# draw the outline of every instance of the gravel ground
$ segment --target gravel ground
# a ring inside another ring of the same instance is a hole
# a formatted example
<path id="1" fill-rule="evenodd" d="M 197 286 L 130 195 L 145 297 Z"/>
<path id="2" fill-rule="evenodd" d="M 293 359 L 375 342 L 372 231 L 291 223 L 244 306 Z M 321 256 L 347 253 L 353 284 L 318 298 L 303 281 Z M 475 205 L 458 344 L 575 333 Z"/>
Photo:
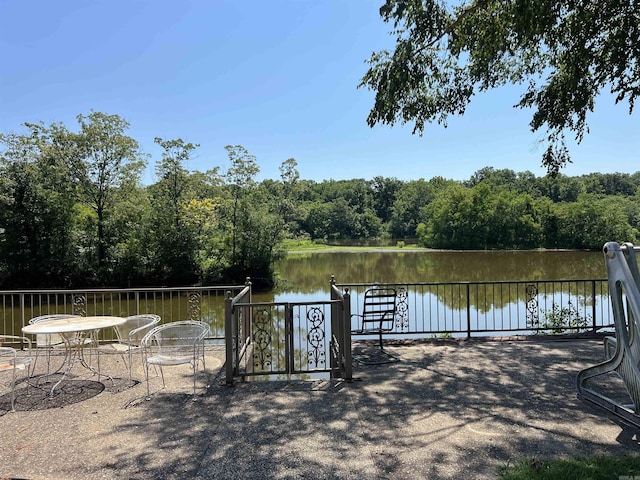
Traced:
<path id="1" fill-rule="evenodd" d="M 102 363 L 103 370 L 116 378 L 99 382 L 78 365 L 50 399 L 48 389 L 26 388 L 24 382 L 18 386 L 17 412 L 7 412 L 9 397 L 4 386 L 0 400 L 0 477 L 31 479 L 87 479 L 116 478 L 144 479 L 330 478 L 427 479 L 496 479 L 500 468 L 524 458 L 567 457 L 588 454 L 638 454 L 638 433 L 602 410 L 576 398 L 575 377 L 579 370 L 602 360 L 603 350 L 601 340 L 559 341 L 439 341 L 390 344 L 388 348 L 400 361 L 383 365 L 354 364 L 355 379 L 352 383 L 337 380 L 240 382 L 228 387 L 223 382 L 224 351 L 219 347 L 207 349 L 207 370 L 198 380 L 196 402 L 191 397 L 192 376 L 188 367 L 165 368 L 167 388 L 163 390 L 160 377 L 151 377 L 152 399 L 147 401 L 143 370 L 138 361 L 134 368 L 135 383 L 129 386 L 126 369 L 117 355 Z M 376 357 L 375 344 L 355 344 L 355 355 Z"/>

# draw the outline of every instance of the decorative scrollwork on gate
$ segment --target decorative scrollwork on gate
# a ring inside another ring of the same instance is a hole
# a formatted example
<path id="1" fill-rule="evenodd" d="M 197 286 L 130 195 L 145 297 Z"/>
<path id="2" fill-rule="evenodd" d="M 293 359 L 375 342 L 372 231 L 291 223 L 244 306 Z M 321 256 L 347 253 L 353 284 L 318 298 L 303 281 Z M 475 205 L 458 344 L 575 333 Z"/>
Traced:
<path id="1" fill-rule="evenodd" d="M 86 316 L 87 310 L 87 299 L 86 295 L 82 294 L 73 294 L 73 314 L 82 316 Z"/>
<path id="2" fill-rule="evenodd" d="M 253 339 L 252 337 L 254 367 L 259 368 L 263 370 L 270 367 L 272 363 L 272 359 L 270 350 L 272 342 L 271 327 L 272 318 L 271 311 L 267 309 L 257 309 L 254 314 L 253 319 Z"/>
<path id="3" fill-rule="evenodd" d="M 539 313 L 538 292 L 538 288 L 536 284 L 527 284 L 526 289 L 527 302 L 526 309 L 526 317 L 527 325 L 533 328 L 537 328 L 539 325 Z"/>
<path id="4" fill-rule="evenodd" d="M 324 330 L 325 316 L 323 311 L 317 307 L 312 307 L 307 310 L 307 319 L 311 325 L 307 337 L 308 342 L 311 347 L 308 352 L 309 365 L 317 367 L 321 365 L 325 365 L 326 361 L 324 349 L 325 343 L 325 334 Z"/>
<path id="5" fill-rule="evenodd" d="M 397 287 L 396 302 L 396 310 L 395 321 L 397 330 L 402 331 L 407 330 L 409 325 L 408 316 L 408 293 L 405 287 Z"/>
<path id="6" fill-rule="evenodd" d="M 202 306 L 201 297 L 201 291 L 191 291 L 187 292 L 188 306 L 188 319 L 197 321 L 201 320 L 201 304 Z"/>

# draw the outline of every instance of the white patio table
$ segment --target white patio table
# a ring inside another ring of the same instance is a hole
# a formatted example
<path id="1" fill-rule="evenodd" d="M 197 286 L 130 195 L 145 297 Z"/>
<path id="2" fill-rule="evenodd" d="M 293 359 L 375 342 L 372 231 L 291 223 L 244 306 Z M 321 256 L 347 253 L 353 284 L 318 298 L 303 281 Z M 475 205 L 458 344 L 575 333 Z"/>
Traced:
<path id="1" fill-rule="evenodd" d="M 83 352 L 83 348 L 85 344 L 84 339 L 95 335 L 100 329 L 114 327 L 125 323 L 126 319 L 122 317 L 112 316 L 88 316 L 86 317 L 75 317 L 59 319 L 31 324 L 22 328 L 22 332 L 29 335 L 48 334 L 59 334 L 65 342 L 65 357 L 63 365 L 66 365 L 61 378 L 51 387 L 50 396 L 52 397 L 55 390 L 62 381 L 71 371 L 75 363 L 80 362 L 82 366 L 99 375 L 98 380 L 100 380 L 100 374 L 93 369 L 84 359 Z M 108 375 L 101 374 L 107 377 Z"/>

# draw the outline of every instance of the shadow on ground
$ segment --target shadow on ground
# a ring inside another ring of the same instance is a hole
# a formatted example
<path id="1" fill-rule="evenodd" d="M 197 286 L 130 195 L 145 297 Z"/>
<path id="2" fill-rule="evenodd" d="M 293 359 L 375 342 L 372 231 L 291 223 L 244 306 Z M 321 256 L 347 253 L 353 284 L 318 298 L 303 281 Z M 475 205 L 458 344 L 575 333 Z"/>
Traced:
<path id="1" fill-rule="evenodd" d="M 102 382 L 87 380 L 64 380 L 56 388 L 52 397 L 50 393 L 53 383 L 49 382 L 42 383 L 37 386 L 33 386 L 27 387 L 26 382 L 22 382 L 16 386 L 15 393 L 16 397 L 15 406 L 15 411 L 32 411 L 66 407 L 89 399 L 99 394 L 105 390 L 105 386 Z M 0 415 L 8 413 L 11 408 L 11 393 L 9 392 L 0 397 Z"/>
<path id="2" fill-rule="evenodd" d="M 354 364 L 355 380 L 350 383 L 338 380 L 237 382 L 234 386 L 224 386 L 222 370 L 212 368 L 199 381 L 197 402 L 192 401 L 190 369 L 176 369 L 163 391 L 158 378 L 153 379 L 151 400 L 145 401 L 145 382 L 130 389 L 106 391 L 89 400 L 60 409 L 55 422 L 75 431 L 72 441 L 65 445 L 65 458 L 55 458 L 57 478 L 101 478 L 111 476 L 123 478 L 274 478 L 495 479 L 500 467 L 527 458 L 571 457 L 581 455 L 638 453 L 638 431 L 625 427 L 601 409 L 576 399 L 575 379 L 578 371 L 602 360 L 602 343 L 593 340 L 564 342 L 477 342 L 439 341 L 409 344 L 393 343 L 385 347 L 401 361 L 382 365 Z M 34 429 L 20 438 L 20 450 L 4 452 L 1 462 L 26 464 L 30 439 L 41 435 L 49 440 L 59 434 L 54 430 Z M 29 478 L 47 478 L 47 466 L 29 464 Z M 10 418 L 22 425 L 21 412 L 0 417 L 3 427 L 11 429 Z M 372 357 L 374 345 L 357 344 L 356 349 Z M 35 447 L 46 450 L 44 437 Z"/>

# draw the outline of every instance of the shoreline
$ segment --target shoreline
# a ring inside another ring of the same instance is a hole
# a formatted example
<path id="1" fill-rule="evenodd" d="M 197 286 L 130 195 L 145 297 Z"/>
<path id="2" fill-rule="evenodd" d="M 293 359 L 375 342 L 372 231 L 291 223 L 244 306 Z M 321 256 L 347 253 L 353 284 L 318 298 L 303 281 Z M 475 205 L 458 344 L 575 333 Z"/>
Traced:
<path id="1" fill-rule="evenodd" d="M 323 245 L 319 244 L 313 246 L 289 249 L 285 251 L 285 256 L 312 253 L 356 253 L 401 252 L 428 252 L 465 253 L 475 253 L 479 252 L 486 253 L 519 252 L 583 252 L 588 253 L 597 252 L 600 250 L 583 250 L 556 248 L 552 249 L 543 248 L 531 249 L 436 249 L 411 245 L 403 247 L 391 246 L 355 246 Z"/>

